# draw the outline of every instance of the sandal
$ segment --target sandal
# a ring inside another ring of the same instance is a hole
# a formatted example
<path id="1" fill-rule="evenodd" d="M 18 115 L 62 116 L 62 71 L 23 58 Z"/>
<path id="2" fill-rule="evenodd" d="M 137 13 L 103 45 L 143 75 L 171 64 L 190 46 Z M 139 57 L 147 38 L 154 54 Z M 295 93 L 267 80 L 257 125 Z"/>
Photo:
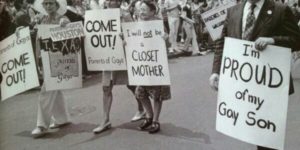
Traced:
<path id="1" fill-rule="evenodd" d="M 143 123 L 139 125 L 139 129 L 142 130 L 144 130 L 149 127 L 152 123 L 152 118 L 147 118 L 142 122 Z"/>

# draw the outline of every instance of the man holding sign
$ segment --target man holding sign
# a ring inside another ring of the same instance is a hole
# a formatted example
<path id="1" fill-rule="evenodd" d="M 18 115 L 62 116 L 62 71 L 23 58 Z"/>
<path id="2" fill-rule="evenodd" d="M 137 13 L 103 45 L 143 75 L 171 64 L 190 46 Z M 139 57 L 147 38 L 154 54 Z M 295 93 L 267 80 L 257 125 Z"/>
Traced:
<path id="1" fill-rule="evenodd" d="M 227 15 L 222 33 L 222 38 L 217 41 L 217 46 L 214 58 L 213 69 L 212 75 L 209 80 L 211 87 L 217 90 L 222 58 L 224 42 L 224 36 L 235 38 L 251 41 L 255 41 L 255 48 L 261 51 L 265 49 L 269 45 L 276 45 L 290 48 L 294 51 L 295 50 L 300 49 L 300 32 L 296 22 L 292 15 L 292 11 L 288 7 L 270 0 L 248 0 L 229 9 L 228 10 Z M 292 80 L 290 82 L 289 94 L 292 94 L 294 92 Z M 258 147 L 258 150 L 268 150 L 269 148 L 262 147 Z"/>

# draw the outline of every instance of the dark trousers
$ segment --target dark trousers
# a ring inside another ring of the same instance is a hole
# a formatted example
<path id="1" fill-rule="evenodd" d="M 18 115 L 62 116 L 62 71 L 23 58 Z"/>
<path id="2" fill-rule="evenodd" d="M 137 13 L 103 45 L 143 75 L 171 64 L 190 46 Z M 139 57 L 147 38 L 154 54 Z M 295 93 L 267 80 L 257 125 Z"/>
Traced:
<path id="1" fill-rule="evenodd" d="M 257 146 L 257 150 L 277 150 L 275 149 L 267 148 L 265 147 Z"/>

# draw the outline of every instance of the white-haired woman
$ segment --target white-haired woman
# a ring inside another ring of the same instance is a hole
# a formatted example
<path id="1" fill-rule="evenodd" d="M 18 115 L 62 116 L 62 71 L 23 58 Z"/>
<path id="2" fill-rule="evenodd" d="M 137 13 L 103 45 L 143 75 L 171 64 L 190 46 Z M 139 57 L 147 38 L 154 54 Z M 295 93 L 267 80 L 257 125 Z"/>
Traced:
<path id="1" fill-rule="evenodd" d="M 45 86 L 43 83 L 39 97 L 38 107 L 37 122 L 37 126 L 32 132 L 33 137 L 40 137 L 46 133 L 48 128 L 58 128 L 64 125 L 70 124 L 67 110 L 65 105 L 63 93 L 59 90 L 51 91 L 45 91 Z M 37 10 L 44 14 L 39 22 L 42 24 L 59 24 L 63 26 L 70 22 L 68 18 L 62 15 L 66 12 L 66 2 L 61 0 L 36 0 L 35 6 Z M 51 120 L 52 124 L 50 125 Z"/>

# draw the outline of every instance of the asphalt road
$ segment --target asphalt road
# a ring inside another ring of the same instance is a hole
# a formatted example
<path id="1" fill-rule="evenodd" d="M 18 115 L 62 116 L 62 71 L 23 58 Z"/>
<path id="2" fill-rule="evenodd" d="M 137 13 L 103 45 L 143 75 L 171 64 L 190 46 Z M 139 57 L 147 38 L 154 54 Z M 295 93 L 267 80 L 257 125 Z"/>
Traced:
<path id="1" fill-rule="evenodd" d="M 70 113 L 72 124 L 61 129 L 57 130 L 51 130 L 49 134 L 42 138 L 38 139 L 32 138 L 30 134 L 36 123 L 37 103 L 39 90 L 32 90 L 16 96 L 0 103 L 0 150 L 184 150 L 256 150 L 255 146 L 229 137 L 218 132 L 215 129 L 216 104 L 217 93 L 210 89 L 208 84 L 208 80 L 211 70 L 213 53 L 205 56 L 183 57 L 169 60 L 172 86 L 172 99 L 163 103 L 162 113 L 160 118 L 161 126 L 161 132 L 151 135 L 146 132 L 139 131 L 137 128 L 140 122 L 132 123 L 130 121 L 131 117 L 135 114 L 137 107 L 136 103 L 132 94 L 125 86 L 115 86 L 113 90 L 114 99 L 111 112 L 111 120 L 113 128 L 110 130 L 98 135 L 94 135 L 92 131 L 100 122 L 102 114 L 102 88 L 100 75 L 95 75 L 91 78 L 86 80 L 82 89 L 64 91 L 64 95 L 68 104 L 68 109 Z M 287 124 L 285 147 L 286 150 L 299 150 L 300 146 L 300 79 L 295 80 L 296 93 L 290 97 Z"/>

